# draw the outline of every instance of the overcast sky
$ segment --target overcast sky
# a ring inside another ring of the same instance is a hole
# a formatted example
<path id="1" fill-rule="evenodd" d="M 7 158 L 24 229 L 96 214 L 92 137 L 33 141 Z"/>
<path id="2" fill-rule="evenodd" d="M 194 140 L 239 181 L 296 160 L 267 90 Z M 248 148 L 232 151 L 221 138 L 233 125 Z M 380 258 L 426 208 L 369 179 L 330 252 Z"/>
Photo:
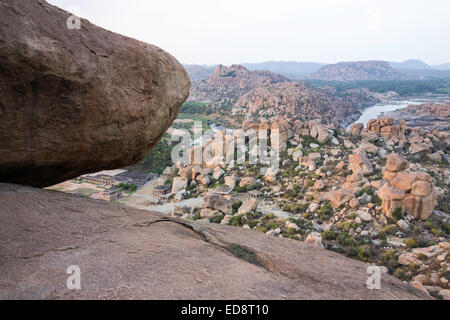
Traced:
<path id="1" fill-rule="evenodd" d="M 450 61 L 450 0 L 308 0 L 126 0 L 48 0 L 53 4 L 70 11 L 79 11 L 80 16 L 102 27 L 158 46 L 169 52 L 183 63 L 208 64 L 227 64 L 273 60 L 280 61 L 309 61 L 331 63 L 342 61 L 371 60 L 401 61 L 412 58 L 420 59 L 430 64 L 438 64 Z"/>

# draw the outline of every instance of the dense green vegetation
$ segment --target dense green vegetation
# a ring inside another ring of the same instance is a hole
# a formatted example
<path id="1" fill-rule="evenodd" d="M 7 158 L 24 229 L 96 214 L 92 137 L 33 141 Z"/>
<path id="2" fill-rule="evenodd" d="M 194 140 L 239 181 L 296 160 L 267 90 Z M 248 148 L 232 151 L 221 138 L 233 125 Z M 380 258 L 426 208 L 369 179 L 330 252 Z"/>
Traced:
<path id="1" fill-rule="evenodd" d="M 121 183 L 117 186 L 120 188 L 125 191 L 129 191 L 134 192 L 137 190 L 137 185 L 132 183 Z"/>
<path id="2" fill-rule="evenodd" d="M 186 102 L 182 105 L 182 106 L 179 112 L 183 114 L 203 114 L 208 115 L 213 113 L 214 112 L 214 108 L 208 103 L 207 103 Z"/>
<path id="3" fill-rule="evenodd" d="M 142 169 L 148 172 L 152 172 L 156 173 L 161 174 L 167 166 L 171 166 L 172 164 L 171 157 L 171 153 L 174 146 L 169 146 L 166 139 L 163 139 L 157 143 L 149 155 L 145 157 L 145 159 L 140 162 Z"/>
<path id="4" fill-rule="evenodd" d="M 320 87 L 331 86 L 336 88 L 338 93 L 341 93 L 347 90 L 352 89 L 367 88 L 375 92 L 385 93 L 389 91 L 394 91 L 403 96 L 416 95 L 428 93 L 441 94 L 446 94 L 450 93 L 450 79 L 441 79 L 437 80 L 417 80 L 395 81 L 359 81 L 349 82 L 335 81 L 313 80 L 308 80 L 313 86 Z"/>
<path id="5" fill-rule="evenodd" d="M 230 115 L 230 112 L 232 108 L 232 105 L 223 105 L 217 106 L 209 103 L 185 102 L 182 106 L 180 110 L 178 115 L 178 119 L 192 119 L 198 121 L 202 121 L 206 123 L 207 121 L 211 121 L 215 123 L 224 125 L 229 127 L 229 125 L 224 118 Z"/>

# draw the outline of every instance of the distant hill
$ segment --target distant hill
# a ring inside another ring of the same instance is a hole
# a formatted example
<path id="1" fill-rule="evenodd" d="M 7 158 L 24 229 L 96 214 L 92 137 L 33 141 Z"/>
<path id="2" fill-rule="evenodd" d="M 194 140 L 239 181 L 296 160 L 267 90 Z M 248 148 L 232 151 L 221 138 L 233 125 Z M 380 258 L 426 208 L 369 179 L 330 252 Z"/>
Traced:
<path id="1" fill-rule="evenodd" d="M 424 69 L 395 69 L 400 72 L 405 76 L 406 76 L 408 80 L 427 80 L 446 79 L 450 79 L 450 70 L 444 71 L 446 70 Z"/>
<path id="2" fill-rule="evenodd" d="M 450 69 L 450 63 L 443 63 L 443 64 L 431 66 L 433 68 L 431 69 L 440 70 L 444 70 L 449 71 Z"/>
<path id="3" fill-rule="evenodd" d="M 414 59 L 410 59 L 403 62 L 390 62 L 390 65 L 395 69 L 400 69 L 405 70 L 403 69 L 416 70 L 433 70 L 446 71 L 450 71 L 450 63 L 445 63 L 437 65 L 430 65 L 420 60 Z"/>
<path id="4" fill-rule="evenodd" d="M 357 81 L 363 78 L 367 80 L 430 80 L 435 79 L 450 78 L 450 63 L 445 63 L 438 65 L 430 65 L 418 59 L 411 59 L 401 62 L 367 61 L 359 62 L 359 64 L 364 63 L 378 63 L 377 69 L 381 68 L 387 69 L 384 74 L 374 70 L 375 74 L 371 75 L 368 69 L 369 74 L 361 73 L 358 80 L 343 80 L 346 81 Z M 246 63 L 240 64 L 250 71 L 264 70 L 283 75 L 291 79 L 319 79 L 317 73 L 321 68 L 326 67 L 329 69 L 334 65 L 328 65 L 323 63 L 309 62 L 281 61 L 268 61 L 259 63 Z M 205 65 L 183 64 L 192 82 L 206 79 L 213 75 L 216 65 Z M 341 62 L 337 65 L 343 65 L 357 62 Z M 353 77 L 352 75 L 342 76 L 343 77 Z M 394 71 L 387 71 L 391 67 Z"/>
<path id="5" fill-rule="evenodd" d="M 216 65 L 198 65 L 190 64 L 192 65 L 187 64 L 183 64 L 184 67 L 188 74 L 190 78 L 191 82 L 193 82 L 207 78 L 214 74 L 214 71 L 216 67 Z"/>
<path id="6" fill-rule="evenodd" d="M 330 81 L 358 81 L 401 80 L 405 78 L 403 74 L 393 69 L 389 63 L 384 61 L 360 61 L 358 62 L 343 62 L 324 66 L 316 72 L 309 76 L 310 79 L 314 79 Z"/>
<path id="7" fill-rule="evenodd" d="M 281 74 L 291 79 L 300 79 L 319 70 L 319 69 L 326 64 L 321 63 L 309 62 L 282 61 L 281 61 L 266 61 L 268 62 L 254 63 L 243 63 L 242 65 L 251 70 L 266 70 L 277 73 Z"/>
<path id="8" fill-rule="evenodd" d="M 394 62 L 390 62 L 390 65 L 395 69 L 420 69 L 424 70 L 427 69 L 431 69 L 431 66 L 420 60 L 412 59 L 410 59 L 403 62 L 398 62 L 400 63 Z"/>

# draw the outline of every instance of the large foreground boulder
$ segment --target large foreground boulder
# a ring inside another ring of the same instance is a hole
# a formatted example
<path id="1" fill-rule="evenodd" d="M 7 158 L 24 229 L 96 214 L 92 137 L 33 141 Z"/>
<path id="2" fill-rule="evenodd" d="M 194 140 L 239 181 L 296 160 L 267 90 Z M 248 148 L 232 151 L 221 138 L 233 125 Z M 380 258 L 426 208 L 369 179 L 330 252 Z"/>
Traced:
<path id="1" fill-rule="evenodd" d="M 1 0 L 0 5 L 0 109 L 0 181 L 11 182 L 40 187 L 45 187 L 90 172 L 121 167 L 135 163 L 144 158 L 159 140 L 176 117 L 179 108 L 189 94 L 189 79 L 181 64 L 173 57 L 159 48 L 100 28 L 83 19 L 80 23 L 80 29 L 68 29 L 67 21 L 71 14 L 40 0 Z"/>
<path id="2" fill-rule="evenodd" d="M 431 299 L 425 293 L 387 274 L 381 273 L 381 290 L 370 290 L 366 285 L 369 275 L 366 264 L 320 248 L 294 240 L 267 236 L 261 232 L 216 224 L 191 222 L 167 218 L 161 213 L 140 210 L 53 191 L 0 183 L 0 299 L 226 299 Z M 81 290 L 70 290 L 66 285 L 71 274 L 66 273 L 70 265 L 72 274 L 79 266 Z"/>

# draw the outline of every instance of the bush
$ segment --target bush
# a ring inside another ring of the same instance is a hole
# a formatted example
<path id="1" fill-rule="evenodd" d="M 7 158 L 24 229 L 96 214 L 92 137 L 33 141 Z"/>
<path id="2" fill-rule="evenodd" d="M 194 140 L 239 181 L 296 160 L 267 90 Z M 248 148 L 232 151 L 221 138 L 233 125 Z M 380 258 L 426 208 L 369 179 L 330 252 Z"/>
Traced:
<path id="1" fill-rule="evenodd" d="M 330 230 L 322 232 L 322 236 L 324 240 L 335 240 L 337 236 L 336 232 L 332 230 Z"/>
<path id="2" fill-rule="evenodd" d="M 236 215 L 238 216 L 234 216 L 230 219 L 229 224 L 230 226 L 241 227 L 244 225 L 243 216 L 244 215 Z"/>
<path id="3" fill-rule="evenodd" d="M 349 237 L 349 235 L 345 232 L 343 232 L 339 234 L 336 239 L 339 244 L 346 247 L 354 247 L 358 244 L 357 243 L 353 238 Z"/>
<path id="4" fill-rule="evenodd" d="M 401 268 L 400 267 L 395 270 L 394 275 L 395 276 L 401 280 L 403 281 L 407 281 L 411 280 L 411 274 L 407 272 L 406 272 Z"/>
<path id="5" fill-rule="evenodd" d="M 221 215 L 217 215 L 210 218 L 209 221 L 212 223 L 220 224 L 224 217 L 224 216 L 222 213 Z"/>
<path id="6" fill-rule="evenodd" d="M 411 238 L 406 241 L 407 246 L 411 248 L 420 247 L 427 247 L 438 244 L 434 241 L 425 239 L 425 238 L 421 236 L 416 236 L 418 237 Z M 409 245 L 407 244 L 410 243 Z"/>
<path id="7" fill-rule="evenodd" d="M 397 230 L 397 226 L 392 224 L 391 225 L 387 225 L 383 230 L 385 234 L 389 235 L 393 235 L 395 234 Z"/>
<path id="8" fill-rule="evenodd" d="M 269 229 L 263 225 L 259 226 L 258 226 L 256 230 L 261 232 L 266 233 L 268 230 L 269 232 Z"/>
<path id="9" fill-rule="evenodd" d="M 320 208 L 316 211 L 318 212 L 319 216 L 320 221 L 324 221 L 329 219 L 331 216 L 333 212 L 333 209 L 330 201 L 326 203 L 322 204 Z"/>
<path id="10" fill-rule="evenodd" d="M 283 211 L 290 212 L 288 213 L 296 214 L 305 212 L 308 206 L 307 204 L 298 203 L 296 204 L 287 204 L 282 207 Z"/>
<path id="11" fill-rule="evenodd" d="M 367 245 L 363 245 L 358 248 L 358 252 L 357 255 L 358 259 L 364 262 L 370 262 L 371 258 L 374 254 L 373 250 Z"/>
<path id="12" fill-rule="evenodd" d="M 132 183 L 122 183 L 118 184 L 118 186 L 120 189 L 129 191 L 134 192 L 137 190 L 137 185 L 136 185 Z"/>
<path id="13" fill-rule="evenodd" d="M 372 196 L 372 203 L 373 203 L 378 206 L 379 206 L 383 203 L 382 202 L 381 198 L 377 195 L 376 194 Z"/>
<path id="14" fill-rule="evenodd" d="M 398 255 L 396 254 L 396 250 L 392 249 L 390 249 L 383 253 L 381 258 L 384 265 L 385 265 L 389 268 L 392 269 L 398 266 L 399 265 L 398 260 Z"/>
<path id="15" fill-rule="evenodd" d="M 236 213 L 240 207 L 243 203 L 242 201 L 237 201 L 233 203 L 232 206 L 233 213 Z"/>
<path id="16" fill-rule="evenodd" d="M 235 256 L 246 261 L 254 264 L 258 264 L 258 261 L 256 256 L 254 252 L 238 245 L 237 244 L 233 244 L 226 250 Z"/>
<path id="17" fill-rule="evenodd" d="M 358 192 L 358 197 L 364 194 L 365 193 L 371 196 L 373 195 L 373 192 L 371 188 L 369 187 L 365 188 L 364 188 L 359 191 L 361 192 Z"/>
<path id="18" fill-rule="evenodd" d="M 445 233 L 450 234 L 450 223 L 444 222 L 443 223 L 443 228 L 445 232 Z"/>
<path id="19" fill-rule="evenodd" d="M 404 214 L 402 208 L 398 208 L 393 212 L 392 216 L 396 221 L 400 220 L 404 218 Z"/>
<path id="20" fill-rule="evenodd" d="M 276 217 L 274 213 L 271 213 L 267 215 L 263 218 L 267 220 L 274 219 Z"/>

